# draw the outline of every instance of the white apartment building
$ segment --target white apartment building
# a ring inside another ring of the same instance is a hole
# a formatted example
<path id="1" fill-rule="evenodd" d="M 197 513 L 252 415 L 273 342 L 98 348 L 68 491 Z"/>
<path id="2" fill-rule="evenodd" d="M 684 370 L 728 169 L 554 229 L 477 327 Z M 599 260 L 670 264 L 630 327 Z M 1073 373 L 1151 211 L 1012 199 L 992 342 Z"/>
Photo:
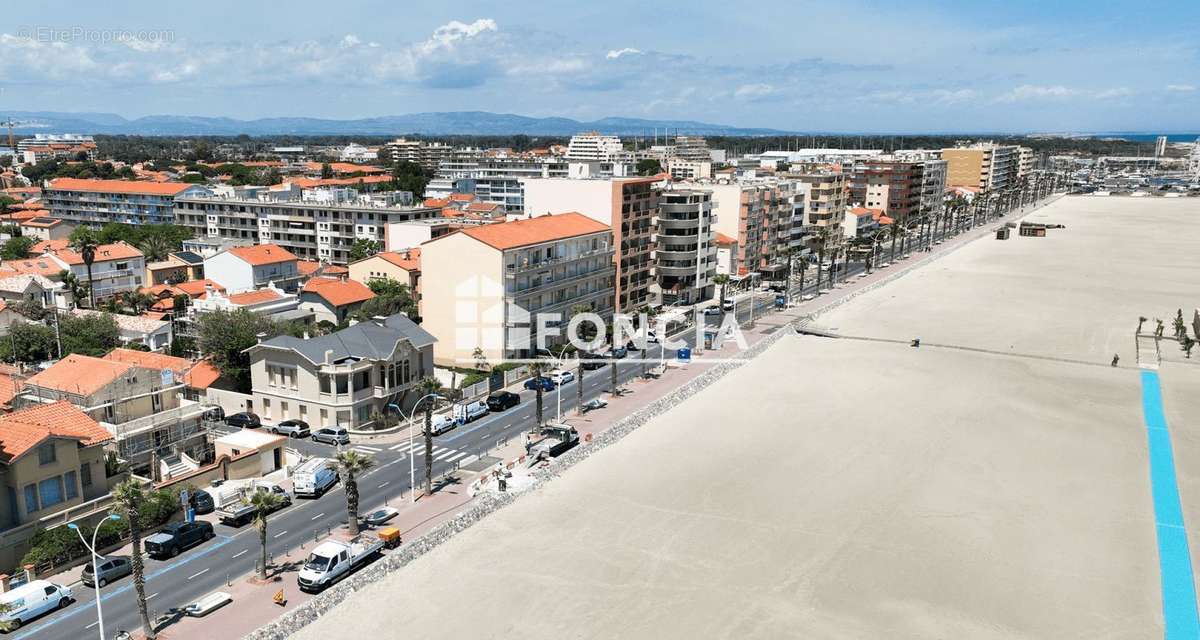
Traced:
<path id="1" fill-rule="evenodd" d="M 514 155 L 498 155 L 478 149 L 458 149 L 451 154 L 439 164 L 438 176 L 427 184 L 425 196 L 429 198 L 445 198 L 454 193 L 474 194 L 480 202 L 500 204 L 507 213 L 524 211 L 524 190 L 521 181 L 526 178 L 567 177 L 570 164 L 561 158 L 540 156 Z"/>
<path id="2" fill-rule="evenodd" d="M 274 244 L 260 244 L 246 246 L 232 247 L 204 259 L 204 269 L 205 277 L 212 280 L 226 289 L 230 294 L 257 290 L 272 284 L 283 289 L 295 288 L 301 277 L 298 266 L 298 258 L 286 249 Z"/>
<path id="3" fill-rule="evenodd" d="M 145 271 L 145 261 L 142 252 L 135 247 L 122 241 L 97 247 L 90 273 L 82 256 L 66 245 L 65 241 L 54 241 L 58 243 L 47 249 L 46 255 L 74 275 L 79 282 L 89 284 L 94 297 L 98 300 L 133 292 L 142 287 Z"/>
<path id="4" fill-rule="evenodd" d="M 1035 162 L 1035 155 L 1033 150 L 1028 147 L 1021 146 L 1016 148 L 1018 149 L 1018 161 L 1017 178 L 1021 178 L 1031 174 L 1034 168 Z"/>
<path id="5" fill-rule="evenodd" d="M 372 162 L 378 159 L 378 152 L 375 150 L 356 143 L 350 143 L 339 151 L 339 158 L 340 162 L 359 163 Z"/>
<path id="6" fill-rule="evenodd" d="M 414 162 L 431 171 L 438 170 L 442 162 L 448 159 L 453 152 L 453 148 L 443 143 L 413 140 L 399 138 L 386 144 L 379 154 L 393 163 L 403 161 Z"/>
<path id="7" fill-rule="evenodd" d="M 343 264 L 349 263 L 350 250 L 357 239 L 387 242 L 389 223 L 440 217 L 440 209 L 405 204 L 412 196 L 407 191 L 365 195 L 351 189 L 309 189 L 298 196 L 296 190 L 276 192 L 264 189 L 244 190 L 209 190 L 175 199 L 175 222 L 192 231 L 194 237 L 215 240 L 230 240 L 277 245 L 301 259 Z"/>
<path id="8" fill-rule="evenodd" d="M 657 293 L 661 305 L 685 304 L 695 304 L 713 297 L 713 278 L 716 274 L 717 252 L 712 226 L 712 194 L 708 191 L 688 189 L 666 189 L 660 196 L 656 243 L 653 257 Z"/>
<path id="9" fill-rule="evenodd" d="M 612 135 L 602 135 L 596 132 L 573 135 L 570 139 L 566 156 L 568 160 L 600 161 L 611 160 L 625 153 L 620 137 Z"/>
<path id="10" fill-rule="evenodd" d="M 688 180 L 709 179 L 713 177 L 711 161 L 700 161 L 688 160 L 680 158 L 671 158 L 666 161 L 665 166 L 666 171 L 670 173 L 673 178 L 677 180 Z"/>
<path id="11" fill-rule="evenodd" d="M 581 305 L 606 318 L 613 314 L 615 266 L 611 228 L 577 212 L 529 218 L 467 229 L 428 242 L 421 247 L 422 293 L 422 325 L 439 339 L 433 351 L 436 363 L 453 366 L 475 363 L 476 348 L 494 365 L 503 359 L 533 357 L 541 335 L 548 348 L 563 343 L 566 325 L 572 310 Z M 555 321 L 547 314 L 561 314 Z"/>

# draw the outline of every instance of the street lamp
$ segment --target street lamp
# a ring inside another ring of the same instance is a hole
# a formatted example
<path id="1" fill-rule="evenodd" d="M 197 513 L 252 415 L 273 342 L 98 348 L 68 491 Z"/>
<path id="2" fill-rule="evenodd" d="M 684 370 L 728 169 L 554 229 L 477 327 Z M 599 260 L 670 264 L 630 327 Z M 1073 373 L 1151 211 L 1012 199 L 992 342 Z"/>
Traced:
<path id="1" fill-rule="evenodd" d="M 556 385 L 556 404 L 557 422 L 562 424 L 561 410 L 562 384 Z M 569 344 L 563 346 L 556 359 L 558 368 L 560 375 L 564 370 L 564 364 L 563 359 L 567 350 L 570 346 Z M 581 385 L 582 380 L 576 380 L 576 383 Z M 614 343 L 613 348 L 617 346 Z M 561 374 L 559 379 L 562 379 Z"/>
<path id="2" fill-rule="evenodd" d="M 430 393 L 420 398 L 415 402 L 411 411 L 407 419 L 409 423 L 408 436 L 409 442 L 408 455 L 410 462 L 410 491 L 412 495 L 412 502 L 416 503 L 415 478 L 415 456 L 412 449 L 413 443 L 412 439 L 413 425 L 413 419 L 421 403 L 428 398 L 445 399 L 444 397 L 434 393 Z M 395 409 L 401 418 L 405 418 L 404 413 L 399 406 L 393 403 L 389 403 L 387 407 Z"/>
<path id="3" fill-rule="evenodd" d="M 76 523 L 70 523 L 66 526 L 77 533 L 82 543 L 92 554 L 93 575 L 95 596 L 99 631 L 101 640 L 105 640 L 105 636 L 100 594 L 100 578 L 98 570 L 98 561 L 100 557 L 95 550 L 97 535 L 100 527 L 98 524 L 94 529 L 91 546 L 89 546 L 80 529 Z M 119 520 L 120 516 L 113 514 L 109 514 L 106 519 L 113 521 Z"/>

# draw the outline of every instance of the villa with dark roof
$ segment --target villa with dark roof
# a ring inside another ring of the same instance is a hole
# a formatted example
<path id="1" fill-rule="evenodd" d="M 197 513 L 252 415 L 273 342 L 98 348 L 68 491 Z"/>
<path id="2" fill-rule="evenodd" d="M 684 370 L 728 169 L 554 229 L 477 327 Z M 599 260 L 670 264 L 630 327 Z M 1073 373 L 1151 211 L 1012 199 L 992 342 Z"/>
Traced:
<path id="1" fill-rule="evenodd" d="M 359 428 L 369 427 L 393 402 L 406 410 L 417 400 L 416 384 L 424 377 L 432 374 L 434 337 L 404 315 L 399 314 L 360 323 L 327 335 L 304 339 L 287 336 L 280 336 L 263 341 L 247 350 L 251 359 L 252 399 L 248 410 L 258 413 L 265 424 L 273 424 L 288 419 L 301 419 L 313 427 L 336 426 Z"/>

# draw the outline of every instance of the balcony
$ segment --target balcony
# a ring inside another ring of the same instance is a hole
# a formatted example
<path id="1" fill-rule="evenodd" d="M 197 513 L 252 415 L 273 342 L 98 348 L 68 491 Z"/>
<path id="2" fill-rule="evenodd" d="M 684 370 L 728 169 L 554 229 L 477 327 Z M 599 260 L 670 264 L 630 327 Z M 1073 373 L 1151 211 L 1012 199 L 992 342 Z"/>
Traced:
<path id="1" fill-rule="evenodd" d="M 554 266 L 563 265 L 572 262 L 592 257 L 598 256 L 602 257 L 606 256 L 611 257 L 615 249 L 606 245 L 602 248 L 581 253 L 571 257 L 557 257 L 518 265 L 514 263 L 506 264 L 506 277 L 514 277 L 516 274 L 528 271 L 533 271 Z"/>
<path id="2" fill-rule="evenodd" d="M 514 296 L 527 294 L 536 291 L 557 288 L 576 282 L 594 278 L 611 276 L 615 275 L 616 266 L 610 263 L 600 268 L 554 278 L 543 278 L 536 284 L 531 284 L 523 288 L 506 287 L 505 295 L 510 298 Z"/>
<path id="3" fill-rule="evenodd" d="M 171 427 L 173 435 L 179 435 L 172 441 L 177 441 L 188 435 L 202 431 L 199 427 L 199 419 L 206 410 L 205 406 L 199 403 L 184 400 L 179 407 L 167 410 L 118 424 L 104 422 L 100 423 L 119 441 L 166 427 Z M 187 425 L 191 421 L 196 421 L 196 425 Z"/>

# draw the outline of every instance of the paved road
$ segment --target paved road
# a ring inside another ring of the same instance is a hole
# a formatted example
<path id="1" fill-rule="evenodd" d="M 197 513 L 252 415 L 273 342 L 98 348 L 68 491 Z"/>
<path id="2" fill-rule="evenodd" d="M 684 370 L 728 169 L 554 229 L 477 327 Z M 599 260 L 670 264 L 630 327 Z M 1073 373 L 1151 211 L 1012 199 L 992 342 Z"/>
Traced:
<path id="1" fill-rule="evenodd" d="M 257 534 L 251 525 L 238 528 L 216 525 L 217 537 L 169 561 L 147 560 L 146 592 L 152 614 L 183 606 L 254 571 L 259 550 Z M 459 460 L 491 450 L 500 441 L 520 436 L 532 424 L 535 408 L 534 391 L 523 391 L 520 405 L 502 413 L 492 414 L 435 438 L 434 477 L 454 468 Z M 340 486 L 317 500 L 299 500 L 270 518 L 268 552 L 277 558 L 347 522 L 344 492 Z M 410 487 L 408 442 L 383 444 L 357 443 L 349 447 L 375 456 L 379 465 L 359 480 L 361 512 L 366 512 L 408 493 Z M 95 634 L 97 622 L 92 590 L 78 585 L 76 592 L 77 601 L 67 608 L 34 621 L 9 637 L 15 640 L 74 640 Z M 140 626 L 131 579 L 125 578 L 107 587 L 102 598 L 107 633 L 111 636 L 119 629 L 133 629 Z M 565 417 L 575 405 L 577 380 L 544 395 L 545 418 L 555 419 L 559 390 L 563 393 L 561 409 Z M 743 297 L 753 301 L 754 308 L 740 299 L 736 311 L 738 322 L 746 322 L 752 313 L 759 317 L 774 304 L 774 293 L 757 293 Z M 640 375 L 643 366 L 635 358 L 659 359 L 662 349 L 656 345 L 618 364 L 618 380 L 622 384 Z M 584 401 L 607 393 L 612 373 L 606 368 L 584 373 Z M 424 465 L 423 442 L 414 438 L 413 460 L 419 485 L 422 481 Z M 793 296 L 816 292 L 815 273 L 811 268 L 803 288 L 792 291 Z M 846 271 L 838 270 L 839 282 L 865 270 L 862 263 L 851 263 Z M 296 442 L 305 452 L 331 453 L 333 448 L 306 442 Z M 694 342 L 694 331 L 689 330 L 677 338 L 690 344 Z M 878 262 L 890 262 L 888 244 Z M 706 317 L 707 325 L 719 324 L 721 316 Z M 821 287 L 828 286 L 823 276 Z"/>

